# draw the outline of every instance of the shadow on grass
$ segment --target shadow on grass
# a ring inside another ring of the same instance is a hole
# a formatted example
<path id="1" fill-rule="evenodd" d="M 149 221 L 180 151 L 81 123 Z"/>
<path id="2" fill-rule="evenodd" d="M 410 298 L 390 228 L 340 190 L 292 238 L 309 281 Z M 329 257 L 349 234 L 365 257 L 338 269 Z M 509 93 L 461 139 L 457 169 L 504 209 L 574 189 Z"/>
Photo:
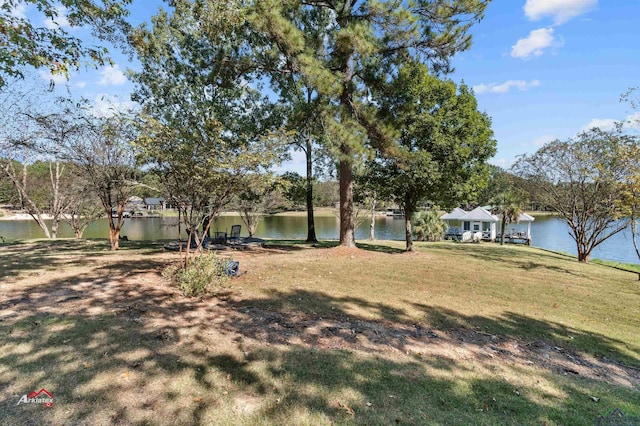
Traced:
<path id="1" fill-rule="evenodd" d="M 399 254 L 407 252 L 403 248 L 392 247 L 387 244 L 379 244 L 372 242 L 367 241 L 367 242 L 358 243 L 358 248 L 369 251 L 384 253 L 389 254 Z"/>
<path id="2" fill-rule="evenodd" d="M 307 242 L 303 240 L 274 239 L 273 239 L 265 240 L 264 247 L 267 249 L 275 249 L 282 252 L 289 252 L 306 250 L 312 248 L 316 248 L 323 249 L 336 247 L 339 243 L 336 241 L 332 241 L 322 240 L 315 243 Z"/>
<path id="3" fill-rule="evenodd" d="M 278 249 L 284 251 L 298 251 L 311 248 L 320 248 L 318 249 L 334 248 L 339 246 L 339 242 L 332 240 L 322 240 L 315 243 L 309 243 L 302 240 L 266 240 L 265 244 L 265 248 L 269 248 Z M 381 244 L 369 241 L 358 241 L 356 244 L 357 248 L 363 250 L 391 254 L 402 253 L 406 250 L 389 246 L 385 244 Z"/>
<path id="4" fill-rule="evenodd" d="M 410 323 L 403 311 L 355 297 L 338 298 L 312 291 L 272 292 L 264 299 L 188 299 L 158 284 L 163 263 L 152 260 L 134 262 L 123 261 L 95 264 L 87 273 L 70 280 L 51 279 L 35 287 L 13 289 L 2 303 L 0 329 L 0 423 L 5 424 L 266 424 L 517 424 L 564 423 L 568 417 L 576 424 L 588 424 L 609 407 L 617 407 L 639 416 L 636 390 L 566 377 L 551 369 L 538 374 L 549 386 L 506 378 L 501 374 L 482 374 L 471 371 L 474 367 L 491 368 L 444 356 L 405 355 L 412 345 L 459 344 L 458 339 L 479 352 L 496 343 L 474 328 L 502 334 L 501 338 L 552 339 L 563 333 L 574 335 L 573 346 L 598 349 L 624 361 L 639 361 L 617 350 L 622 342 L 514 314 L 501 318 L 471 317 L 438 307 L 415 305 L 425 313 L 425 324 Z M 53 409 L 16 404 L 21 395 L 44 387 L 55 395 Z M 350 312 L 350 307 L 373 311 L 385 320 L 374 322 Z M 515 366 L 512 374 L 531 375 L 531 370 Z M 590 398 L 596 392 L 602 400 L 595 405 Z M 627 345 L 636 356 L 639 348 Z"/>
<path id="5" fill-rule="evenodd" d="M 346 343 L 352 343 L 361 337 L 376 344 L 386 345 L 402 351 L 406 351 L 408 342 L 413 339 L 426 339 L 442 330 L 463 341 L 481 346 L 492 342 L 492 334 L 501 339 L 515 339 L 523 343 L 542 342 L 619 361 L 632 366 L 640 367 L 640 345 L 621 341 L 596 333 L 581 330 L 551 321 L 543 321 L 508 311 L 499 317 L 467 316 L 448 309 L 407 301 L 407 305 L 412 305 L 425 314 L 419 325 L 412 321 L 404 310 L 354 297 L 333 297 L 324 293 L 305 290 L 295 290 L 290 292 L 270 291 L 267 298 L 227 302 L 237 311 L 246 314 L 234 318 L 229 324 L 230 330 L 242 330 L 253 338 L 262 339 L 274 344 L 285 343 L 295 334 L 304 336 L 311 344 L 324 337 L 338 338 Z M 383 318 L 385 322 L 378 322 L 350 313 L 352 307 L 367 312 L 367 316 Z M 315 334 L 305 334 L 307 330 L 315 328 L 329 318 L 335 320 L 334 326 L 326 326 Z"/>
<path id="6" fill-rule="evenodd" d="M 32 241 L 12 243 L 0 245 L 0 279 L 22 274 L 28 274 L 35 271 L 54 270 L 65 267 L 69 262 L 68 256 L 79 253 L 94 258 L 100 258 L 112 253 L 108 240 L 100 239 L 61 239 L 57 240 Z M 119 252 L 135 251 L 137 253 L 144 253 L 148 254 L 159 253 L 163 251 L 163 243 L 159 241 L 122 241 Z"/>
<path id="7" fill-rule="evenodd" d="M 551 264 L 560 259 L 565 260 L 569 257 L 560 254 L 522 246 L 522 247 L 515 248 L 508 245 L 503 246 L 498 250 L 498 244 L 486 243 L 477 244 L 444 242 L 435 244 L 423 245 L 417 245 L 426 251 L 445 251 L 449 253 L 464 255 L 473 254 L 473 257 L 486 262 L 495 262 L 510 267 L 529 271 L 539 269 L 545 269 L 556 272 L 564 273 L 581 277 L 589 277 L 588 273 L 574 270 Z"/>

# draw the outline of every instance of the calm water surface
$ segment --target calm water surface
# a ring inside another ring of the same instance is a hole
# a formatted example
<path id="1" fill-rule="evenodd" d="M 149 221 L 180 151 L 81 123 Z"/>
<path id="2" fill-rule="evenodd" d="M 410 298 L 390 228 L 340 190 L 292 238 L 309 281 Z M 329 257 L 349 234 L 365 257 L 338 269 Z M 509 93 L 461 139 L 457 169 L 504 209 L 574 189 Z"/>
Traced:
<path id="1" fill-rule="evenodd" d="M 549 216 L 538 216 L 531 228 L 533 246 L 569 253 L 576 254 L 575 244 L 569 235 L 569 229 L 566 224 L 557 218 Z M 178 234 L 177 218 L 133 218 L 126 220 L 122 234 L 133 240 L 153 240 L 176 239 Z M 266 238 L 301 239 L 306 238 L 306 216 L 266 216 L 261 220 L 255 236 Z M 630 230 L 616 235 L 595 249 L 591 257 L 630 263 L 639 263 L 632 244 Z M 40 238 L 45 236 L 33 220 L 28 221 L 0 221 L 0 236 L 6 240 Z M 376 220 L 376 239 L 400 240 L 404 239 L 404 220 L 380 216 Z M 337 217 L 316 217 L 316 232 L 319 239 L 338 239 L 339 224 Z M 105 218 L 91 224 L 83 236 L 87 238 L 108 238 L 108 225 Z M 238 216 L 225 216 L 219 218 L 212 227 L 213 231 L 230 231 L 232 225 L 242 223 Z M 356 239 L 367 239 L 369 231 L 369 222 L 367 220 L 357 228 Z M 73 233 L 66 223 L 61 223 L 59 237 L 73 237 Z M 526 226 L 518 225 L 513 226 L 509 225 L 508 230 L 513 228 L 526 229 Z M 245 226 L 242 225 L 242 236 L 247 235 Z"/>

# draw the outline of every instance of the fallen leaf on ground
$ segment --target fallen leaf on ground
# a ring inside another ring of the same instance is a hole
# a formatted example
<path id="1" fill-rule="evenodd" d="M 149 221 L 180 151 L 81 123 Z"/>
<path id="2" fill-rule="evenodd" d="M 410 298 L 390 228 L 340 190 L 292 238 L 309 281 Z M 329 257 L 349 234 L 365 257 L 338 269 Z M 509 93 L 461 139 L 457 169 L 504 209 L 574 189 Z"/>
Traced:
<path id="1" fill-rule="evenodd" d="M 354 410 L 345 404 L 343 404 L 340 402 L 338 402 L 338 406 L 346 412 L 351 415 L 354 416 L 355 414 Z"/>

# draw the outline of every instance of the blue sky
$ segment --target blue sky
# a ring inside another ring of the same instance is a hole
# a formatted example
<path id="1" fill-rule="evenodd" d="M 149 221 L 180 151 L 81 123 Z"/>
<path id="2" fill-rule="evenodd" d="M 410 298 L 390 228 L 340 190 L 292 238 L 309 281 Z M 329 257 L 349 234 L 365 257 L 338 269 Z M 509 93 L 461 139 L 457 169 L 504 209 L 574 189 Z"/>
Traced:
<path id="1" fill-rule="evenodd" d="M 639 24 L 640 2 L 628 0 L 605 1 L 601 0 L 494 0 L 488 7 L 485 19 L 473 29 L 474 40 L 472 48 L 455 59 L 456 72 L 452 77 L 474 87 L 480 108 L 493 118 L 493 128 L 498 144 L 498 152 L 492 163 L 508 167 L 518 154 L 534 152 L 544 143 L 557 138 L 563 139 L 575 136 L 580 131 L 594 125 L 610 127 L 615 120 L 624 120 L 634 113 L 627 104 L 619 102 L 621 94 L 631 87 L 640 86 Z"/>
<path id="2" fill-rule="evenodd" d="M 531 153 L 550 140 L 573 137 L 580 131 L 594 125 L 610 127 L 615 120 L 626 120 L 634 113 L 627 104 L 620 102 L 620 95 L 630 88 L 640 86 L 640 57 L 638 43 L 640 39 L 640 0 L 494 0 L 487 9 L 485 19 L 472 28 L 473 40 L 472 48 L 454 58 L 455 73 L 450 76 L 456 82 L 463 81 L 475 90 L 480 109 L 491 116 L 499 153 L 490 162 L 505 167 L 510 166 L 518 154 Z M 70 89 L 73 94 L 87 97 L 104 109 L 109 103 L 128 104 L 131 86 L 122 72 L 134 65 L 123 55 L 115 54 L 116 68 L 88 69 L 74 72 L 68 82 L 59 81 L 58 91 Z M 132 20 L 138 22 L 148 19 L 162 2 L 156 0 L 133 0 Z M 304 158 L 299 153 L 277 170 L 292 170 L 304 174 Z M 71 30 L 79 36 L 85 37 L 83 30 Z M 50 79 L 44 71 L 41 78 Z M 32 11 L 26 9 L 27 16 L 32 16 Z"/>

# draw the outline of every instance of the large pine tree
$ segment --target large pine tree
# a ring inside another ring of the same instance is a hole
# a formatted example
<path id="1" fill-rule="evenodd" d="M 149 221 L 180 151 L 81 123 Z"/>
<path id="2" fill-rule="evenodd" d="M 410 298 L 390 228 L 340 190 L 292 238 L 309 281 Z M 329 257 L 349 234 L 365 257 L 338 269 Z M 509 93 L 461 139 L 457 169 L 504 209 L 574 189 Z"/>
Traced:
<path id="1" fill-rule="evenodd" d="M 367 156 L 372 136 L 379 136 L 381 130 L 366 107 L 371 90 L 392 78 L 400 65 L 413 58 L 429 64 L 435 73 L 451 71 L 450 60 L 456 53 L 469 48 L 471 40 L 468 30 L 472 24 L 481 20 L 489 0 L 420 0 L 411 2 L 374 0 L 331 0 L 281 1 L 257 1 L 251 21 L 257 31 L 265 36 L 261 39 L 267 43 L 261 50 L 261 58 L 273 60 L 267 68 L 272 76 L 294 72 L 303 76 L 328 100 L 317 113 L 323 116 L 323 124 L 330 150 L 338 164 L 340 188 L 340 244 L 350 247 L 354 246 L 353 168 L 356 163 Z"/>

